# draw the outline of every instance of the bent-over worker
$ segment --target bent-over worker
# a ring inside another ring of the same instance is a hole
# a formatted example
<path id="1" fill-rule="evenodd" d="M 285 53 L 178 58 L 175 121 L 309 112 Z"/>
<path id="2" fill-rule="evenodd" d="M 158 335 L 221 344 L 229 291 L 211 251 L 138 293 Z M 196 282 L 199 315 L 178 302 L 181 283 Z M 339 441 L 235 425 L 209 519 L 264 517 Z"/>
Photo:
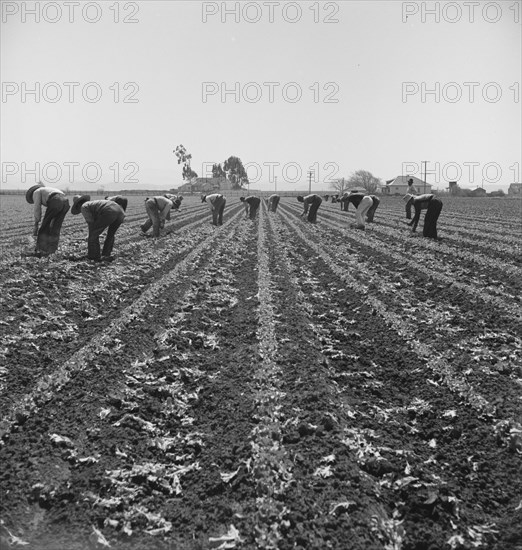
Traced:
<path id="1" fill-rule="evenodd" d="M 212 214 L 212 221 L 213 225 L 222 225 L 223 221 L 223 215 L 226 203 L 226 199 L 223 195 L 218 193 L 207 195 L 202 195 L 201 198 L 202 202 L 206 202 L 210 207 Z"/>
<path id="2" fill-rule="evenodd" d="M 240 201 L 244 203 L 246 217 L 249 217 L 249 219 L 254 220 L 256 217 L 261 201 L 259 197 L 253 196 L 246 197 L 240 197 Z"/>
<path id="3" fill-rule="evenodd" d="M 146 234 L 151 227 L 153 228 L 152 236 L 157 239 L 160 235 L 160 230 L 164 225 L 166 219 L 170 219 L 170 215 L 171 209 L 175 209 L 179 208 L 180 201 L 177 206 L 175 204 L 176 197 L 173 195 L 168 194 L 145 199 L 145 208 L 148 218 L 141 226 L 142 233 Z"/>
<path id="4" fill-rule="evenodd" d="M 412 232 L 415 232 L 419 221 L 422 210 L 426 210 L 424 221 L 423 236 L 429 238 L 437 239 L 437 223 L 443 205 L 442 201 L 432 194 L 426 194 L 415 196 L 407 194 L 403 198 L 406 204 L 406 215 L 407 219 L 411 219 L 411 210 L 413 206 L 415 214 L 412 220 L 407 224 L 412 227 Z"/>
<path id="5" fill-rule="evenodd" d="M 268 211 L 275 212 L 276 212 L 280 200 L 280 196 L 276 194 L 272 194 L 268 199 Z"/>
<path id="6" fill-rule="evenodd" d="M 365 222 L 372 223 L 376 209 L 377 209 L 381 201 L 374 195 L 366 195 L 360 192 L 354 192 L 342 198 L 343 202 L 346 206 L 346 212 L 350 203 L 353 204 L 356 209 L 356 219 L 355 223 L 350 226 L 359 229 L 365 229 Z"/>
<path id="7" fill-rule="evenodd" d="M 73 205 L 71 209 L 71 214 L 76 215 L 81 212 L 88 226 L 88 259 L 96 261 L 112 261 L 113 257 L 111 256 L 114 244 L 116 232 L 124 220 L 127 201 L 124 197 L 119 196 L 114 198 L 114 200 L 98 200 L 90 201 L 90 195 L 76 195 L 73 199 Z M 99 238 L 106 228 L 107 232 L 101 254 Z"/>
<path id="8" fill-rule="evenodd" d="M 317 219 L 317 212 L 322 202 L 322 200 L 320 196 L 316 194 L 311 194 L 305 197 L 301 196 L 297 196 L 298 201 L 304 204 L 304 210 L 301 215 L 301 217 L 308 213 L 307 218 L 308 222 L 316 224 Z"/>
<path id="9" fill-rule="evenodd" d="M 51 254 L 57 251 L 62 224 L 65 217 L 70 208 L 69 202 L 66 196 L 61 190 L 38 183 L 27 190 L 26 195 L 26 201 L 30 204 L 34 204 L 34 226 L 33 235 L 37 238 L 35 250 L 34 254 L 38 256 Z M 46 207 L 45 214 L 41 223 L 42 213 L 42 206 Z"/>

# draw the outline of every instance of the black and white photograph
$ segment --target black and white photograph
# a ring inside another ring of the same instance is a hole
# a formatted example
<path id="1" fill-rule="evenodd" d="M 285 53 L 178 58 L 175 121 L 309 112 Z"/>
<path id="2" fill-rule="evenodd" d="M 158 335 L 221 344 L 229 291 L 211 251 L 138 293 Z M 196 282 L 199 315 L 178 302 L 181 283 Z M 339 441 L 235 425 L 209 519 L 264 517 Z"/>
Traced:
<path id="1" fill-rule="evenodd" d="M 0 0 L 0 550 L 522 550 L 522 1 L 274 0 Z"/>

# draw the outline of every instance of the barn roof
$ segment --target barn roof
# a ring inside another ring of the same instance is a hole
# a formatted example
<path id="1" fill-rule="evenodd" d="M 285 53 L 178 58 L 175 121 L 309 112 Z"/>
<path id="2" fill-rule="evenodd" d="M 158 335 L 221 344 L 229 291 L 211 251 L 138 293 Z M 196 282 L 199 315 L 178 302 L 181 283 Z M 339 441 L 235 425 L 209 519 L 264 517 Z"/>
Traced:
<path id="1" fill-rule="evenodd" d="M 431 187 L 432 185 L 420 179 L 415 176 L 407 175 L 402 175 L 386 181 L 386 186 L 401 185 L 407 185 L 409 179 L 413 179 L 413 186 L 422 186 L 426 185 Z"/>

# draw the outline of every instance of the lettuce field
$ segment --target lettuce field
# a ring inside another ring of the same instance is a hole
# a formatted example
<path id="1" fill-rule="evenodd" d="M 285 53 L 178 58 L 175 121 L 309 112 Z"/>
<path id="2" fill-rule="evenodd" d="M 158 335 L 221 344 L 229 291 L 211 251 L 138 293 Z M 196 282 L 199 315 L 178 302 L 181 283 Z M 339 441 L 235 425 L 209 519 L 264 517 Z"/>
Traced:
<path id="1" fill-rule="evenodd" d="M 438 226 L 440 241 L 422 238 L 422 220 L 415 235 L 404 224 L 404 205 L 400 197 L 383 197 L 374 222 L 363 231 L 349 228 L 355 211 L 342 212 L 338 204 L 322 201 L 315 226 L 301 219 L 302 205 L 293 197 L 282 197 L 277 213 L 268 212 L 264 200 L 256 220 L 247 220 L 238 197 L 229 197 L 222 227 L 212 226 L 209 206 L 187 196 L 157 240 L 144 237 L 138 228 L 145 218 L 142 197 L 130 196 L 126 219 L 117 234 L 112 264 L 68 260 L 70 254 L 87 253 L 87 227 L 82 216 L 66 216 L 58 254 L 49 258 L 23 257 L 22 252 L 32 247 L 32 210 L 22 196 L 1 196 L 0 437 L 0 547 L 33 550 L 317 549 L 392 550 L 522 550 L 522 233 L 520 200 L 445 198 Z"/>

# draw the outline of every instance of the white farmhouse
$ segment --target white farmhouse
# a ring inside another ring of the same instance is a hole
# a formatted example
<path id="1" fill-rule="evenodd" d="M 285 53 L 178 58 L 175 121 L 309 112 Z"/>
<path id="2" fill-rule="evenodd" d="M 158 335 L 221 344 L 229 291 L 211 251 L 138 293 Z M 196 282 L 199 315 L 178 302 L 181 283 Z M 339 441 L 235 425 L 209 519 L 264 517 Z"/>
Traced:
<path id="1" fill-rule="evenodd" d="M 382 188 L 382 193 L 391 195 L 398 194 L 403 195 L 408 192 L 408 180 L 412 178 L 414 187 L 419 194 L 430 193 L 432 192 L 432 184 L 427 183 L 417 177 L 408 175 L 398 176 L 396 178 L 386 181 L 386 185 Z"/>

